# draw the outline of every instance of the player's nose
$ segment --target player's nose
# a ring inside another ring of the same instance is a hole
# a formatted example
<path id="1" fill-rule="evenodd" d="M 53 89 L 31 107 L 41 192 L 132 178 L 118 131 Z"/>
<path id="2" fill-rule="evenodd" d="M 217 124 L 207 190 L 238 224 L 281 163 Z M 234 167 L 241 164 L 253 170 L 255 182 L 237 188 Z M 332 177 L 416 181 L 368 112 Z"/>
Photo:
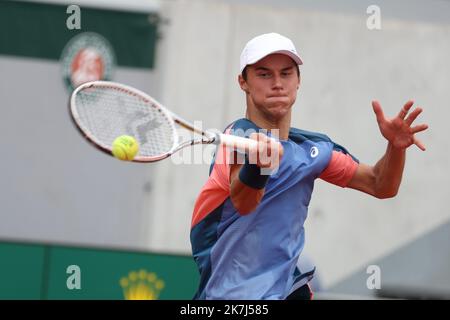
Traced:
<path id="1" fill-rule="evenodd" d="M 283 87 L 282 83 L 281 78 L 279 75 L 275 75 L 273 78 L 273 82 L 272 85 L 273 89 L 282 89 Z"/>

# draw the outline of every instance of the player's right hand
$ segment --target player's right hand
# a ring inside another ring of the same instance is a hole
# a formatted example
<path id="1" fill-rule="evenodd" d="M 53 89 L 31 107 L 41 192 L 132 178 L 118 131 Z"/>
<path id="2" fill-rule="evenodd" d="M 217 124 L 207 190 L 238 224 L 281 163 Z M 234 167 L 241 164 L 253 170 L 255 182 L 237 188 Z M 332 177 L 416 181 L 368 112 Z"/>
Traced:
<path id="1" fill-rule="evenodd" d="M 258 141 L 258 148 L 253 150 L 249 150 L 248 157 L 250 164 L 255 164 L 261 168 L 268 168 L 269 170 L 273 170 L 279 167 L 280 162 L 283 155 L 284 151 L 282 144 L 274 139 L 262 133 L 252 133 L 249 138 Z"/>

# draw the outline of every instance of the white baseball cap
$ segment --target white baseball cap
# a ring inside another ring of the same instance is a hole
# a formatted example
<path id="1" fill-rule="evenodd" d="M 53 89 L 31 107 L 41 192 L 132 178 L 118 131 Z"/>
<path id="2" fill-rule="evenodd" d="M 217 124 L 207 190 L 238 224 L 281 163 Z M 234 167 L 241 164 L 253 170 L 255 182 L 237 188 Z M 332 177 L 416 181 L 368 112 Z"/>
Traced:
<path id="1" fill-rule="evenodd" d="M 243 50 L 240 57 L 240 72 L 242 72 L 246 66 L 257 62 L 268 55 L 276 53 L 284 54 L 290 57 L 299 65 L 304 64 L 298 54 L 292 41 L 288 38 L 277 33 L 267 33 L 255 37 L 249 41 L 248 41 Z"/>

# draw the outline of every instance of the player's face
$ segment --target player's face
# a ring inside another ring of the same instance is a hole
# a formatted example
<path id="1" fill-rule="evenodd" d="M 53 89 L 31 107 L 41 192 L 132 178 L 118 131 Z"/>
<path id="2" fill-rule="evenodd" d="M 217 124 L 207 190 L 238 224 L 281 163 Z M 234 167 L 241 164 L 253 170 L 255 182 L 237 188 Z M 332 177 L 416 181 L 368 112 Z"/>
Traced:
<path id="1" fill-rule="evenodd" d="M 268 117 L 275 119 L 279 119 L 287 114 L 296 100 L 297 92 L 300 84 L 300 80 L 296 70 L 297 66 L 291 58 L 282 54 L 272 54 L 247 67 L 247 81 L 243 80 L 242 76 L 238 77 L 242 89 L 247 92 L 251 105 Z"/>

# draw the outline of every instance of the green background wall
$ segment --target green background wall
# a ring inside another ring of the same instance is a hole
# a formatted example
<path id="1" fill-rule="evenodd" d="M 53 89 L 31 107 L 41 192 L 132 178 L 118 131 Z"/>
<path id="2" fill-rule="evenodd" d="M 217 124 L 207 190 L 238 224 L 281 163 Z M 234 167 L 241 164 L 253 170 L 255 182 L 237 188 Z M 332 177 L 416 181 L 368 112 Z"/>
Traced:
<path id="1" fill-rule="evenodd" d="M 159 299 L 191 299 L 195 292 L 199 278 L 197 269 L 192 258 L 188 256 L 159 254 L 154 253 L 61 246 L 42 244 L 30 244 L 5 242 L 0 244 L 0 299 L 68 299 L 107 299 L 120 300 L 125 299 L 124 292 L 120 283 L 121 279 L 125 278 L 129 279 L 130 273 L 143 273 L 154 278 L 165 285 L 159 292 Z M 80 289 L 69 289 L 66 282 L 74 273 L 67 273 L 67 268 L 72 265 L 77 265 L 80 270 Z M 152 287 L 150 281 L 143 284 L 147 288 Z"/>

